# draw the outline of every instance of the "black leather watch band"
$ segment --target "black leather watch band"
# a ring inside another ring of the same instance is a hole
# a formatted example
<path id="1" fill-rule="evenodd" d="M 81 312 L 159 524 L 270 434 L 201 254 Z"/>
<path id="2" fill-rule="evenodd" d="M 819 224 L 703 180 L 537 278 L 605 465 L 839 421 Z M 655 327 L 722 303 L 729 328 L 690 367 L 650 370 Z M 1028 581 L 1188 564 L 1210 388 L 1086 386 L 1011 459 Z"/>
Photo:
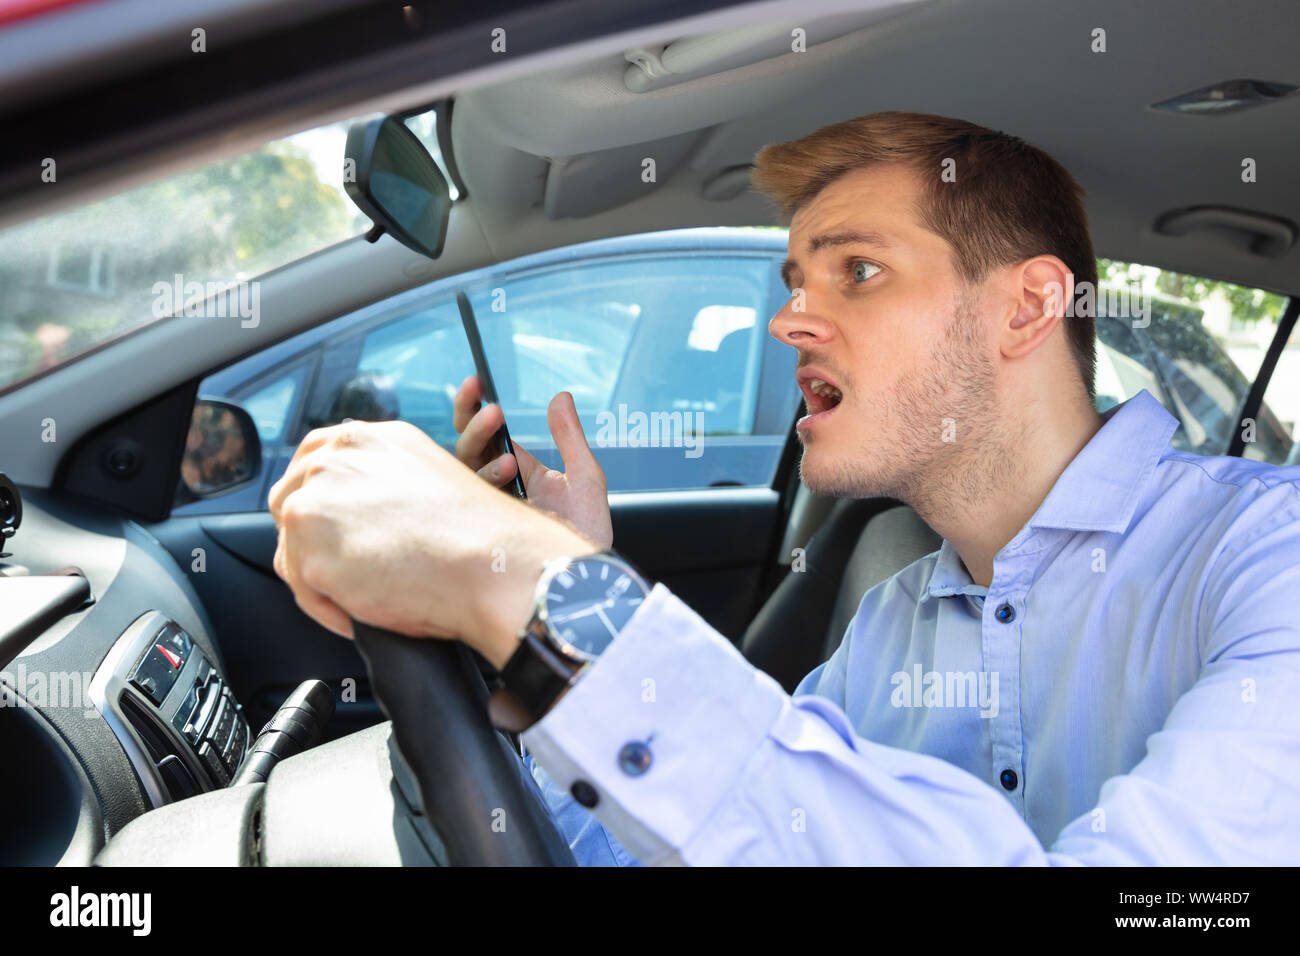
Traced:
<path id="1" fill-rule="evenodd" d="M 530 629 L 521 639 L 520 644 L 499 673 L 505 686 L 494 691 L 489 702 L 490 717 L 497 728 L 517 733 L 526 729 L 542 717 L 569 685 L 572 679 L 585 665 L 569 659 L 558 653 Z"/>

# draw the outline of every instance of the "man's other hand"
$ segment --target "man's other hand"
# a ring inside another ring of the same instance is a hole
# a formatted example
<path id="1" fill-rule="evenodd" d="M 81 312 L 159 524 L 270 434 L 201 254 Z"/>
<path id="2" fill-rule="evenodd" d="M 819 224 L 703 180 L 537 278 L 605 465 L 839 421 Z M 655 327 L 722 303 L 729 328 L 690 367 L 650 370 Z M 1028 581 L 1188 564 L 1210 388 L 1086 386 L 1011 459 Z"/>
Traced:
<path id="1" fill-rule="evenodd" d="M 456 457 L 488 482 L 499 488 L 509 483 L 519 469 L 531 503 L 572 523 L 583 535 L 603 548 L 611 547 L 613 538 L 605 475 L 587 443 L 570 392 L 559 392 L 548 405 L 548 426 L 565 467 L 563 472 L 549 469 L 512 439 L 516 455 L 493 455 L 492 439 L 505 420 L 499 405 L 481 406 L 482 394 L 477 375 L 465 378 L 456 395 L 454 409 L 454 427 L 460 436 L 456 445 Z"/>

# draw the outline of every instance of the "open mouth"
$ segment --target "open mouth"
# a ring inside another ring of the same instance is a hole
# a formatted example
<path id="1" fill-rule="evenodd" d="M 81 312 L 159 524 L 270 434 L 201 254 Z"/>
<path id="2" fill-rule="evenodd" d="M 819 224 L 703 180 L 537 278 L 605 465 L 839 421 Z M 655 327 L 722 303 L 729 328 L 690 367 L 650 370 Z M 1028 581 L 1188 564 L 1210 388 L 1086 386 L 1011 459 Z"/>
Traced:
<path id="1" fill-rule="evenodd" d="M 843 397 L 842 393 L 838 388 L 823 380 L 814 378 L 810 380 L 806 395 L 810 395 L 809 408 L 810 413 L 818 413 L 835 407 L 841 402 Z"/>
<path id="2" fill-rule="evenodd" d="M 832 414 L 844 399 L 844 393 L 835 382 L 829 381 L 825 373 L 817 369 L 806 368 L 798 374 L 796 379 L 803 395 L 803 401 L 807 407 L 807 414 L 795 424 L 797 429 L 805 429 Z"/>
<path id="3" fill-rule="evenodd" d="M 843 392 L 835 385 L 817 374 L 799 374 L 798 382 L 804 395 L 808 414 L 799 424 L 812 421 L 833 411 L 843 401 Z"/>

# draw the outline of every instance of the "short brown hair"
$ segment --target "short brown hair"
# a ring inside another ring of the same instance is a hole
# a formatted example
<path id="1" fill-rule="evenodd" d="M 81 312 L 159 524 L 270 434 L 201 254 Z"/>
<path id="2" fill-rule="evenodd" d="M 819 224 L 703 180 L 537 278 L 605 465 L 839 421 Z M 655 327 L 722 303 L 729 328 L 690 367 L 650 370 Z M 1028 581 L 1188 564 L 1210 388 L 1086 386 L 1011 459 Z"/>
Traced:
<path id="1" fill-rule="evenodd" d="M 755 157 L 751 183 L 774 201 L 785 221 L 846 172 L 893 162 L 924 173 L 919 221 L 954 247 L 956 269 L 968 283 L 982 280 L 992 268 L 1049 253 L 1060 258 L 1075 276 L 1077 300 L 1084 281 L 1096 290 L 1097 264 L 1087 224 L 1082 188 L 1066 169 L 1046 153 L 1013 136 L 959 120 L 934 115 L 905 112 L 879 112 L 825 127 L 797 140 L 763 147 Z M 1095 395 L 1095 325 L 1092 315 L 1077 307 L 1066 325 L 1067 340 L 1091 400 Z M 942 181 L 943 163 L 955 160 L 956 183 Z"/>

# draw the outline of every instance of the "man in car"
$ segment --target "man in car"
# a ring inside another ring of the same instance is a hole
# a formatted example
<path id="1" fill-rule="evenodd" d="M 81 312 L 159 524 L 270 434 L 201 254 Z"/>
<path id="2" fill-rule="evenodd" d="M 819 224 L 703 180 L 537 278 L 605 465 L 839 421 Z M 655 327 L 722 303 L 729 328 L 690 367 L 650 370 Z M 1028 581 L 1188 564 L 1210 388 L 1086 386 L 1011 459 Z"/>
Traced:
<path id="1" fill-rule="evenodd" d="M 281 535 L 275 564 L 305 611 L 334 632 L 350 635 L 352 618 L 415 636 L 463 639 L 503 672 L 507 693 L 494 718 L 518 729 L 580 862 L 723 864 L 1195 864 L 1300 863 L 1300 471 L 1172 450 L 1176 421 L 1145 391 L 1101 416 L 1093 406 L 1094 326 L 1074 296 L 1097 276 L 1079 185 L 1052 158 L 1012 137 L 959 121 L 887 112 L 838 124 L 758 153 L 753 180 L 791 220 L 785 277 L 793 292 L 769 331 L 798 351 L 798 378 L 809 412 L 799 423 L 802 481 L 821 495 L 899 497 L 943 537 L 943 546 L 867 592 L 837 652 L 788 696 L 661 584 L 648 592 L 606 553 L 612 539 L 604 481 L 566 394 L 553 400 L 548 417 L 566 471 L 486 452 L 503 416 L 467 381 L 457 402 L 458 460 L 404 423 L 346 424 L 311 433 L 270 498 Z M 521 466 L 533 507 L 497 491 Z"/>

